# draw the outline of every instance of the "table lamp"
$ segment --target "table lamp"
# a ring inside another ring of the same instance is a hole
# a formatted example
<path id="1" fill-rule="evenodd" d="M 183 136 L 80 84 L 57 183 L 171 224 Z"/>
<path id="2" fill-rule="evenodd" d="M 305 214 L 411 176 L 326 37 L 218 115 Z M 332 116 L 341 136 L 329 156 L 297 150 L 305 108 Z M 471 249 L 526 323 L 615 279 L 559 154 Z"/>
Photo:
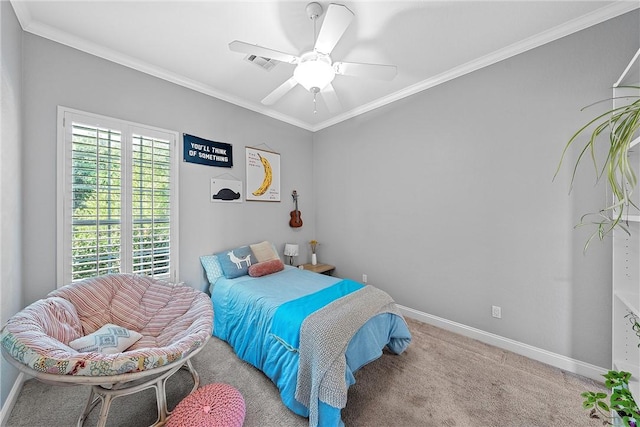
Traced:
<path id="1" fill-rule="evenodd" d="M 293 257 L 298 256 L 299 254 L 299 245 L 295 244 L 290 244 L 286 243 L 285 246 L 284 251 L 284 255 L 289 257 L 289 264 L 293 266 Z"/>

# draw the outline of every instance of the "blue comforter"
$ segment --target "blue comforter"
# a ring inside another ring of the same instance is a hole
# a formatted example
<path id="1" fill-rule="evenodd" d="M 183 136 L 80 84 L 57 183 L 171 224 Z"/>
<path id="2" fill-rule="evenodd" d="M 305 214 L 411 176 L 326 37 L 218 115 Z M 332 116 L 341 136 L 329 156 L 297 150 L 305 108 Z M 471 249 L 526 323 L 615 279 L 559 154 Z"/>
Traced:
<path id="1" fill-rule="evenodd" d="M 285 405 L 294 412 L 302 416 L 309 416 L 309 409 L 295 400 L 298 365 L 298 354 L 295 346 L 273 333 L 272 327 L 282 331 L 282 323 L 273 325 L 274 317 L 278 308 L 284 305 L 291 306 L 291 301 L 300 299 L 311 306 L 330 302 L 331 298 L 325 295 L 332 292 L 319 292 L 337 284 L 341 279 L 297 269 L 287 266 L 283 271 L 258 278 L 244 276 L 234 279 L 219 278 L 212 288 L 212 299 L 214 307 L 214 336 L 226 341 L 232 346 L 239 357 L 261 370 L 277 385 Z M 355 383 L 354 372 L 365 364 L 380 357 L 385 346 L 397 354 L 403 352 L 412 338 L 403 318 L 390 313 L 384 313 L 373 317 L 353 336 L 346 350 L 347 370 L 345 377 L 348 385 Z M 341 426 L 340 409 L 319 402 L 319 426 Z M 321 303 L 315 302 L 311 294 L 323 295 L 325 300 Z"/>

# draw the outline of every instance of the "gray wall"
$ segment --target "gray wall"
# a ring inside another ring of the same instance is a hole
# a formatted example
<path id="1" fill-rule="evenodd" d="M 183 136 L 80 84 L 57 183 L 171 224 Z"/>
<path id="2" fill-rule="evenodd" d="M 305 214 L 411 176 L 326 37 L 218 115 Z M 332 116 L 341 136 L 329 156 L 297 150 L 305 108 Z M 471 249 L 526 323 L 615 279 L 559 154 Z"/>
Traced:
<path id="1" fill-rule="evenodd" d="M 21 214 L 22 172 L 21 164 L 22 118 L 21 90 L 22 86 L 22 31 L 9 1 L 0 1 L 0 38 L 1 42 L 0 77 L 0 208 L 0 325 L 4 324 L 8 318 L 22 308 L 21 246 L 21 231 L 22 227 Z M 17 377 L 17 373 L 4 359 L 0 357 L 0 407 L 2 407 Z"/>
<path id="2" fill-rule="evenodd" d="M 312 174 L 312 137 L 310 132 L 301 129 L 210 97 L 30 34 L 24 33 L 24 94 L 25 122 L 31 124 L 24 129 L 24 251 L 25 257 L 24 280 L 26 305 L 56 288 L 56 112 L 59 105 L 172 130 L 232 144 L 234 152 L 234 168 L 218 168 L 181 162 L 179 177 L 180 197 L 179 222 L 180 280 L 198 289 L 206 290 L 206 280 L 198 257 L 239 245 L 265 240 L 271 240 L 281 252 L 285 242 L 303 242 L 313 237 L 314 218 L 304 216 L 304 210 L 313 211 Z M 239 204 L 210 203 L 210 179 L 224 174 L 245 181 L 244 146 L 261 146 L 262 143 L 281 154 L 281 179 L 282 203 L 246 202 Z M 294 188 L 300 193 L 305 226 L 297 230 L 289 227 L 289 213 L 293 207 L 290 193 Z"/>
<path id="3" fill-rule="evenodd" d="M 586 229 L 572 230 L 583 212 L 597 211 L 606 200 L 602 187 L 594 188 L 593 170 L 585 167 L 573 192 L 568 196 L 571 162 L 567 162 L 555 182 L 551 182 L 564 144 L 584 122 L 610 103 L 580 113 L 581 107 L 611 95 L 611 87 L 639 47 L 639 23 L 637 11 L 520 55 L 314 134 L 314 178 L 318 240 L 322 241 L 323 260 L 337 264 L 337 274 L 359 280 L 365 272 L 370 283 L 386 290 L 402 305 L 602 367 L 610 367 L 611 283 L 611 242 L 594 243 L 585 256 L 581 251 L 588 234 Z M 502 306 L 502 320 L 491 318 L 491 305 Z"/>

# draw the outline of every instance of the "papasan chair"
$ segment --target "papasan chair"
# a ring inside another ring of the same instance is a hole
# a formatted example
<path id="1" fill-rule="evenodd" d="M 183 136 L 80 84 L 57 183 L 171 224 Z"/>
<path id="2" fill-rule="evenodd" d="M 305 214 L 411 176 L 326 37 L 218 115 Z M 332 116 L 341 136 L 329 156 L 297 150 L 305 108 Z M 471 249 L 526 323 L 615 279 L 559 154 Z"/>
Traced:
<path id="1" fill-rule="evenodd" d="M 111 274 L 72 283 L 54 291 L 15 314 L 2 329 L 1 346 L 4 357 L 22 372 L 45 382 L 92 386 L 85 409 L 78 419 L 77 426 L 82 426 L 90 412 L 98 403 L 102 403 L 98 419 L 98 426 L 105 426 L 113 398 L 132 394 L 150 388 L 155 388 L 158 414 L 155 425 L 163 425 L 170 413 L 167 408 L 165 386 L 167 379 L 183 367 L 189 370 L 194 380 L 193 392 L 199 385 L 199 377 L 189 359 L 202 350 L 212 334 L 213 312 L 211 301 L 206 294 L 185 285 L 177 285 L 144 276 L 129 274 Z"/>

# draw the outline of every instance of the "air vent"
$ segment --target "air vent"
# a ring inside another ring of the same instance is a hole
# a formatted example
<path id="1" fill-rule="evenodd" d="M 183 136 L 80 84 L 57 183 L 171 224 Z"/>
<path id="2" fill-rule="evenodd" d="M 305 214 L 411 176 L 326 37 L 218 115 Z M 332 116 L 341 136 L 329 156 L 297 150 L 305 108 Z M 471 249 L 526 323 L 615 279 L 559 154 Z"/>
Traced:
<path id="1" fill-rule="evenodd" d="M 245 60 L 254 64 L 267 71 L 269 71 L 277 65 L 277 61 L 273 59 L 254 55 L 246 55 Z"/>

